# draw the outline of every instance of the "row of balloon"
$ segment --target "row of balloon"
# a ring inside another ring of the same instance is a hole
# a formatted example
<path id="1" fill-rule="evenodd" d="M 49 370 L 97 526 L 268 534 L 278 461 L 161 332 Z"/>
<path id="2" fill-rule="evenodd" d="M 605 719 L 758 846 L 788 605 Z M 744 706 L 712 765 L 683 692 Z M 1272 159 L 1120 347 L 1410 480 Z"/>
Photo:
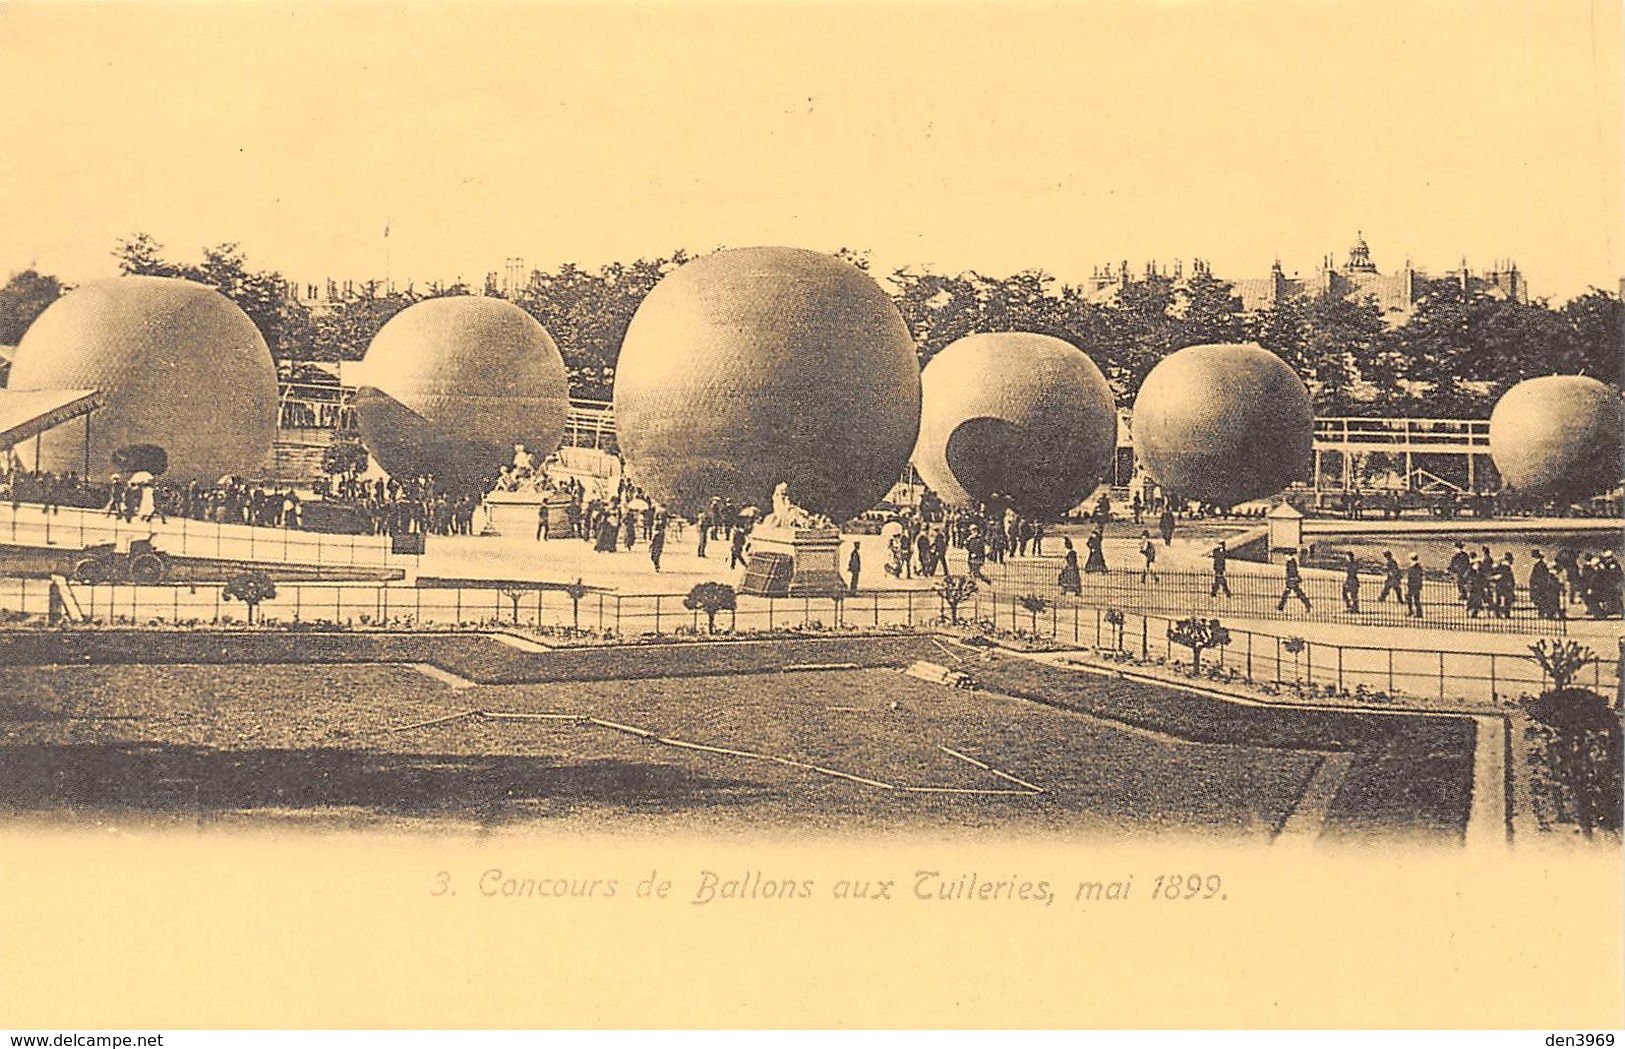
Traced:
<path id="1" fill-rule="evenodd" d="M 714 496 L 760 506 L 777 482 L 788 481 L 796 503 L 840 521 L 882 500 L 911 457 L 925 484 L 952 503 L 987 502 L 997 492 L 1024 515 L 1053 519 L 1086 499 L 1113 466 L 1119 416 L 1101 369 L 1081 350 L 1063 339 L 1035 333 L 1005 332 L 972 334 L 942 349 L 921 372 L 908 328 L 883 290 L 863 272 L 831 256 L 786 247 L 725 250 L 683 266 L 656 286 L 632 319 L 617 366 L 614 407 L 621 446 L 632 478 L 669 506 L 690 513 Z M 1307 386 L 1283 359 L 1253 344 L 1183 347 L 1156 365 L 1139 388 L 1131 411 L 1134 451 L 1148 474 L 1167 491 L 1224 507 L 1269 497 L 1310 476 L 1315 422 Z M 1491 452 L 1506 481 L 1523 493 L 1575 501 L 1612 488 L 1619 480 L 1623 414 L 1618 392 L 1592 378 L 1554 375 L 1521 383 L 1501 398 L 1491 419 Z"/>
<path id="2" fill-rule="evenodd" d="M 831 256 L 789 247 L 724 250 L 682 266 L 660 282 L 639 307 L 622 343 L 613 398 L 618 436 L 630 477 L 664 505 L 689 514 L 714 498 L 763 506 L 777 483 L 788 482 L 796 504 L 841 521 L 881 500 L 912 457 L 925 483 L 951 502 L 985 501 L 998 491 L 1025 515 L 1054 517 L 1086 498 L 1110 468 L 1117 441 L 1117 414 L 1106 378 L 1083 351 L 1058 337 L 1014 331 L 971 335 L 940 351 L 921 373 L 910 332 L 889 297 L 865 272 Z M 170 477 L 201 478 L 258 472 L 276 435 L 277 387 L 271 354 L 247 316 L 214 290 L 173 278 L 127 277 L 83 285 L 47 309 L 21 340 L 11 377 L 12 388 L 99 389 L 107 397 L 87 447 L 66 427 L 44 437 L 43 467 L 70 470 L 87 451 L 96 465 L 131 443 L 159 444 L 169 453 Z M 552 338 L 528 313 L 501 299 L 463 296 L 427 300 L 401 311 L 380 330 L 365 355 L 356 412 L 365 444 L 387 473 L 477 484 L 494 475 L 518 441 L 535 451 L 558 447 L 569 403 L 565 364 Z M 1133 439 L 1139 462 L 1164 489 L 1221 506 L 1267 497 L 1308 476 L 1314 425 L 1309 393 L 1286 362 L 1255 345 L 1187 346 L 1152 369 L 1133 402 Z M 1582 499 L 1619 481 L 1620 399 L 1607 385 L 1581 376 L 1556 376 L 1520 383 L 1499 402 L 1491 421 L 1492 454 L 1507 483 L 1534 494 Z"/>

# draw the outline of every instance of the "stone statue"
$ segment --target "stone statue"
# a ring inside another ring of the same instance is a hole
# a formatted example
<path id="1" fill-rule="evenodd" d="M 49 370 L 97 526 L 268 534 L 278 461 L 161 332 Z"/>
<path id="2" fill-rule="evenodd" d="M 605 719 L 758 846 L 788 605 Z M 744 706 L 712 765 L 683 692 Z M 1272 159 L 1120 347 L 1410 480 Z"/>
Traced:
<path id="1" fill-rule="evenodd" d="M 773 503 L 772 512 L 762 521 L 763 525 L 770 528 L 803 529 L 828 528 L 833 526 L 827 518 L 798 506 L 789 498 L 787 482 L 780 482 L 774 489 L 772 497 Z"/>

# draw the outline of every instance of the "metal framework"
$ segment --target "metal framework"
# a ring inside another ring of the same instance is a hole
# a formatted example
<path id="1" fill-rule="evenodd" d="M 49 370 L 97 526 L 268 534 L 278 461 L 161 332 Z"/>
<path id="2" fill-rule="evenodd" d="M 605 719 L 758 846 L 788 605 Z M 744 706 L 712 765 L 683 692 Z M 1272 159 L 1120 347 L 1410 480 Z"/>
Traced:
<path id="1" fill-rule="evenodd" d="M 1356 487 L 1355 462 L 1360 457 L 1373 454 L 1389 455 L 1402 463 L 1407 490 L 1464 493 L 1476 491 L 1481 472 L 1476 459 L 1490 454 L 1488 420 L 1442 418 L 1327 417 L 1314 421 L 1314 490 L 1321 492 L 1326 456 L 1338 456 L 1339 483 L 1330 490 L 1353 491 Z M 355 427 L 354 404 L 355 389 L 351 387 L 283 381 L 279 386 L 279 421 L 283 429 L 349 429 Z M 609 401 L 572 398 L 565 418 L 564 446 L 610 450 L 616 447 L 614 408 Z M 1127 413 L 1123 413 L 1114 477 L 1120 486 L 1126 486 L 1133 475 L 1132 438 Z M 1465 462 L 1466 485 L 1441 477 L 1418 463 L 1418 456 L 1460 456 Z"/>

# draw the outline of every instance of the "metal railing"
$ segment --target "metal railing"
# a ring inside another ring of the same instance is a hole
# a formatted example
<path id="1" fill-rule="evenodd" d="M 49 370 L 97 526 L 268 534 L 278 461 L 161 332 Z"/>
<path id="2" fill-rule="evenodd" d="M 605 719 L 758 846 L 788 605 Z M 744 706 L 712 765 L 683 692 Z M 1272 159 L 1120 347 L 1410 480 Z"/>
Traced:
<path id="1" fill-rule="evenodd" d="M 1488 420 L 1421 418 L 1349 417 L 1324 417 L 1315 419 L 1314 442 L 1330 447 L 1365 447 L 1384 450 L 1403 450 L 1408 447 L 1418 451 L 1449 449 L 1489 452 L 1489 425 Z"/>
<path id="2" fill-rule="evenodd" d="M 1082 600 L 1088 604 L 1176 615 L 1200 614 L 1207 617 L 1263 619 L 1347 625 L 1440 628 L 1494 633 L 1567 632 L 1567 620 L 1540 620 L 1528 599 L 1527 587 L 1519 588 L 1508 617 L 1502 618 L 1489 609 L 1470 616 L 1453 580 L 1425 579 L 1422 588 L 1422 618 L 1407 616 L 1403 585 L 1383 599 L 1384 577 L 1363 573 L 1355 613 L 1345 609 L 1342 575 L 1305 569 L 1301 586 L 1310 603 L 1307 610 L 1298 596 L 1286 596 L 1283 609 L 1284 577 L 1280 569 L 1267 574 L 1243 568 L 1226 573 L 1229 596 L 1214 596 L 1214 578 L 1211 572 L 1185 570 L 1157 571 L 1156 578 L 1143 581 L 1138 568 L 1117 568 L 1103 574 L 1082 573 Z M 1059 596 L 1059 561 L 1052 559 L 1014 559 L 984 569 L 1002 590 L 1051 598 Z M 1584 615 L 1584 606 L 1564 604 L 1569 615 Z"/>
<path id="3" fill-rule="evenodd" d="M 60 550 L 65 560 L 86 547 L 152 537 L 157 550 L 175 557 L 347 567 L 385 568 L 392 566 L 389 536 L 338 534 L 204 521 L 181 517 L 127 520 L 102 512 L 66 507 L 55 513 L 45 513 L 39 505 L 0 503 L 0 541 L 11 545 Z"/>
<path id="4" fill-rule="evenodd" d="M 580 633 L 631 640 L 653 635 L 706 634 L 706 614 L 686 607 L 683 595 L 588 592 L 575 601 L 564 590 L 505 590 L 493 587 L 429 588 L 367 584 L 286 583 L 257 610 L 261 621 L 354 627 L 504 627 L 548 636 Z M 1371 700 L 1411 697 L 1442 701 L 1494 702 L 1540 692 L 1548 682 L 1536 658 L 1523 653 L 1329 643 L 1231 627 L 1229 644 L 1203 653 L 1202 667 L 1242 681 Z M 1114 657 L 1171 665 L 1189 662 L 1190 651 L 1168 637 L 1175 616 L 1122 610 L 1120 624 L 1109 610 L 1068 597 L 1028 607 L 1015 595 L 981 590 L 957 609 L 961 622 Z M 843 597 L 768 598 L 740 595 L 734 609 L 717 613 L 717 630 L 734 632 L 923 628 L 945 623 L 952 615 L 937 593 L 918 590 L 871 590 Z M 103 585 L 72 587 L 81 609 L 89 619 L 103 624 L 201 626 L 245 622 L 248 613 L 241 603 L 224 598 L 222 587 Z M 0 608 L 43 617 L 51 608 L 49 580 L 0 579 Z M 1619 691 L 1620 667 L 1614 653 L 1604 652 L 1575 682 L 1613 696 Z"/>

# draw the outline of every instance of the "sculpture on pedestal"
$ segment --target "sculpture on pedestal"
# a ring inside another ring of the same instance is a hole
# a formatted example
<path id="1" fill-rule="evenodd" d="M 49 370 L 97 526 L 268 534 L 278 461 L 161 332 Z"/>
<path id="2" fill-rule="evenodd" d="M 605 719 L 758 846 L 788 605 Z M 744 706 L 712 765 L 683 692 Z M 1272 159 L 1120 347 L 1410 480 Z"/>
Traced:
<path id="1" fill-rule="evenodd" d="M 809 511 L 797 505 L 789 498 L 787 482 L 780 482 L 773 490 L 773 511 L 760 522 L 762 528 L 778 528 L 794 530 L 829 529 L 835 527 L 828 517 Z"/>

